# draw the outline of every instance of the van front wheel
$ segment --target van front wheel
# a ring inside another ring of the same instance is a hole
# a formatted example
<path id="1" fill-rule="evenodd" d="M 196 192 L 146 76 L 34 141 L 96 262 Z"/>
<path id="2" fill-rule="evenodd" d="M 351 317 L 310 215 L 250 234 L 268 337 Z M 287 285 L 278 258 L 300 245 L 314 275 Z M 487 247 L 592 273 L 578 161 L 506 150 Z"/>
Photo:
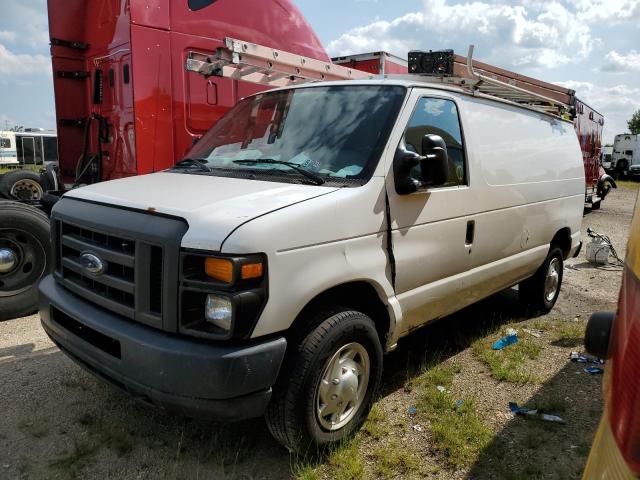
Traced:
<path id="1" fill-rule="evenodd" d="M 562 282 L 563 274 L 563 254 L 561 249 L 556 246 L 552 246 L 543 264 L 536 272 L 533 276 L 519 284 L 519 294 L 522 301 L 532 307 L 534 310 L 547 313 L 553 308 L 558 298 Z"/>
<path id="2" fill-rule="evenodd" d="M 356 432 L 365 420 L 380 382 L 382 370 L 382 347 L 373 321 L 363 313 L 345 309 L 319 312 L 309 318 L 312 329 L 297 345 L 290 346 L 294 349 L 288 357 L 278 379 L 266 416 L 267 424 L 272 435 L 289 450 L 304 454 L 319 452 Z"/>

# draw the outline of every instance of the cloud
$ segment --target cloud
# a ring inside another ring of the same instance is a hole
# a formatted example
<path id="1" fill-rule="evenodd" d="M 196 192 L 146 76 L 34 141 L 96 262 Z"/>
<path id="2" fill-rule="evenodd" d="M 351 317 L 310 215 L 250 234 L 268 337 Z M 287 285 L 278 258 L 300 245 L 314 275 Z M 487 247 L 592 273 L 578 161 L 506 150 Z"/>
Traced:
<path id="1" fill-rule="evenodd" d="M 543 67 L 555 67 L 575 63 L 588 57 L 591 51 L 601 43 L 593 34 L 587 24 L 578 20 L 578 12 L 569 9 L 557 1 L 512 5 L 490 3 L 480 0 L 454 4 L 446 0 L 423 0 L 423 10 L 406 14 L 389 21 L 378 21 L 350 30 L 328 44 L 328 49 L 331 55 L 341 55 L 366 51 L 387 50 L 402 56 L 410 49 L 431 49 L 452 48 L 459 52 L 465 52 L 469 43 L 476 43 L 484 60 L 505 65 L 536 68 Z"/>
<path id="2" fill-rule="evenodd" d="M 622 23 L 633 22 L 640 20 L 640 2 L 637 0 L 564 0 L 569 4 L 573 5 L 576 10 L 578 20 L 594 24 L 600 22 L 608 24 L 609 26 Z"/>
<path id="3" fill-rule="evenodd" d="M 16 37 L 16 33 L 12 31 L 2 30 L 0 32 L 0 41 L 8 41 L 12 42 L 15 41 Z"/>
<path id="4" fill-rule="evenodd" d="M 15 53 L 8 49 L 0 42 L 0 74 L 5 81 L 8 76 L 37 75 L 51 76 L 51 62 L 49 57 L 41 54 L 35 54 Z"/>
<path id="5" fill-rule="evenodd" d="M 570 81 L 556 82 L 558 84 L 576 91 L 576 96 L 597 110 L 605 116 L 604 138 L 605 142 L 612 142 L 614 135 L 627 132 L 627 121 L 636 110 L 640 109 L 640 88 L 623 84 L 606 87 L 600 86 L 590 82 L 569 80 Z"/>
<path id="6" fill-rule="evenodd" d="M 635 50 L 631 50 L 627 53 L 619 53 L 613 49 L 604 56 L 604 63 L 601 68 L 602 71 L 625 72 L 629 72 L 640 71 L 640 53 Z"/>

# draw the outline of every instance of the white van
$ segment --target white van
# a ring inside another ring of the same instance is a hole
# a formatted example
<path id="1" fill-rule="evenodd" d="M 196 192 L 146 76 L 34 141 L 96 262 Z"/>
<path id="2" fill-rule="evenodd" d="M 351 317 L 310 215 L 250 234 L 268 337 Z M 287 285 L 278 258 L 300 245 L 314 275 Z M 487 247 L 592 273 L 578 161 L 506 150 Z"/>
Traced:
<path id="1" fill-rule="evenodd" d="M 45 131 L 41 129 L 27 129 L 21 132 L 5 131 L 0 131 L 0 165 L 8 166 L 29 165 L 45 165 L 52 162 L 57 162 L 58 158 L 57 139 L 56 132 L 49 131 Z"/>
<path id="2" fill-rule="evenodd" d="M 541 312 L 552 309 L 561 287 L 564 260 L 579 252 L 585 182 L 581 151 L 571 122 L 504 101 L 466 94 L 454 86 L 424 84 L 419 79 L 324 82 L 274 90 L 243 99 L 194 146 L 187 158 L 168 171 L 93 185 L 68 192 L 52 211 L 55 271 L 41 283 L 41 318 L 45 330 L 61 349 L 85 368 L 142 400 L 199 416 L 234 419 L 265 415 L 273 435 L 291 449 L 330 444 L 355 431 L 364 422 L 381 379 L 383 354 L 395 348 L 399 339 L 413 330 L 508 287 L 519 284 L 522 298 Z"/>

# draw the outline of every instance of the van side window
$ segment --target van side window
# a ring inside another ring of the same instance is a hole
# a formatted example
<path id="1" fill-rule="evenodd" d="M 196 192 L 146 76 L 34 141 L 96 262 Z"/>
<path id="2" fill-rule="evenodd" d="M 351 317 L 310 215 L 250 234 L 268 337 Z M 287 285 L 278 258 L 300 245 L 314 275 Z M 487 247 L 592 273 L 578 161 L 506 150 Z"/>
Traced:
<path id="1" fill-rule="evenodd" d="M 421 147 L 423 137 L 428 134 L 439 135 L 446 142 L 449 164 L 449 171 L 446 183 L 438 187 L 447 187 L 467 184 L 467 177 L 463 144 L 458 112 L 455 103 L 450 100 L 434 98 L 421 98 L 418 102 L 405 132 L 404 141 L 407 149 L 422 154 Z M 419 166 L 414 169 L 415 178 L 420 179 Z"/>

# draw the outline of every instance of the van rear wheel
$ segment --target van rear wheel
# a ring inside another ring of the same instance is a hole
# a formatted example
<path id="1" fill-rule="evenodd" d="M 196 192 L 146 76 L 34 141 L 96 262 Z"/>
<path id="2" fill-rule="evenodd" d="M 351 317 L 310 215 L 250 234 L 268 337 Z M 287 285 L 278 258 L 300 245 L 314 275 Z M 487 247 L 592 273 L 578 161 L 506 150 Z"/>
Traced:
<path id="1" fill-rule="evenodd" d="M 552 309 L 558 298 L 562 282 L 564 261 L 563 252 L 558 246 L 552 246 L 543 264 L 536 272 L 533 276 L 519 284 L 519 293 L 520 299 L 531 307 L 536 311 L 547 313 Z"/>
<path id="2" fill-rule="evenodd" d="M 311 330 L 297 345 L 293 345 L 274 388 L 272 399 L 266 413 L 267 425 L 273 436 L 288 449 L 303 454 L 319 453 L 356 432 L 366 419 L 381 379 L 382 367 L 382 347 L 373 321 L 362 313 L 342 308 L 328 311 L 320 311 L 310 316 Z"/>

